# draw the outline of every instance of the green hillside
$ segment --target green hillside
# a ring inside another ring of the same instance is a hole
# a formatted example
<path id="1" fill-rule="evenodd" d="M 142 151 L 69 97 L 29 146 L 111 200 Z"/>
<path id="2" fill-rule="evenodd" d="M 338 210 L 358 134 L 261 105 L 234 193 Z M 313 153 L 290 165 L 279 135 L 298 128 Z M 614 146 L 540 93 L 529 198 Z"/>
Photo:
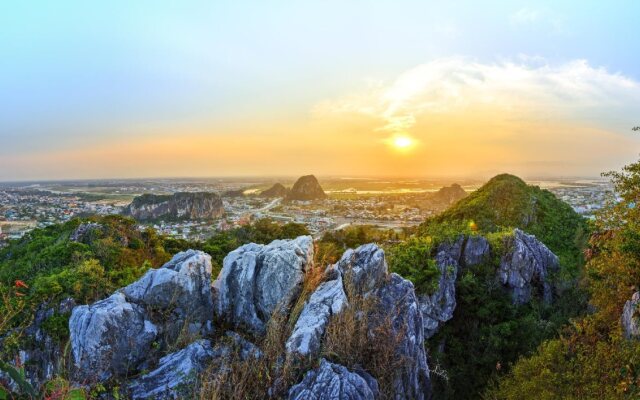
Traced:
<path id="1" fill-rule="evenodd" d="M 535 186 L 528 185 L 520 178 L 506 173 L 494 177 L 479 189 L 459 201 L 442 213 L 428 220 L 420 226 L 420 231 L 428 232 L 443 224 L 462 225 L 471 224 L 481 232 L 495 232 L 503 228 L 519 228 L 534 235 L 559 256 L 562 265 L 575 271 L 575 267 L 582 263 L 581 249 L 585 246 L 587 235 L 587 222 L 567 204 L 556 197 L 553 193 Z"/>

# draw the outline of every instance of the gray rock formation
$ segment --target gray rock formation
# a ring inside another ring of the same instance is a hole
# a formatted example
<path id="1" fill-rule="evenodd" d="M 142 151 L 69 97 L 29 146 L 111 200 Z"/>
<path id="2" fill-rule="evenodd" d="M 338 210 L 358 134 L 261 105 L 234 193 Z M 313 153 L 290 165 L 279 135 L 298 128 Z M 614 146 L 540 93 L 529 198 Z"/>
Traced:
<path id="1" fill-rule="evenodd" d="M 124 294 L 117 292 L 107 299 L 97 302 L 90 306 L 85 305 L 74 308 L 69 322 L 71 346 L 75 369 L 75 380 L 79 382 L 94 382 L 107 380 L 113 376 L 122 376 L 142 362 L 149 352 L 152 344 L 158 333 L 158 329 L 148 318 L 143 307 L 127 302 Z"/>
<path id="2" fill-rule="evenodd" d="M 377 398 L 379 393 L 377 382 L 369 375 L 364 372 L 351 372 L 346 367 L 332 363 L 322 359 L 319 367 L 306 373 L 302 381 L 291 388 L 288 395 L 288 400 L 368 400 Z"/>
<path id="3" fill-rule="evenodd" d="M 218 194 L 206 192 L 181 192 L 171 195 L 160 195 L 146 194 L 134 198 L 133 202 L 125 208 L 124 214 L 131 216 L 140 221 L 166 220 L 170 221 L 177 220 L 209 220 L 221 217 L 224 213 L 223 202 Z"/>
<path id="4" fill-rule="evenodd" d="M 215 306 L 216 314 L 236 326 L 242 326 L 255 333 L 264 333 L 267 323 L 277 306 L 290 303 L 297 295 L 301 287 L 305 272 L 313 261 L 313 239 L 309 236 L 302 236 L 292 240 L 277 240 L 267 245 L 248 244 L 235 250 L 225 257 L 222 270 L 214 284 L 216 302 Z"/>
<path id="5" fill-rule="evenodd" d="M 383 250 L 374 244 L 367 244 L 361 246 L 354 250 L 350 249 L 346 251 L 336 265 L 336 269 L 342 274 L 348 291 L 352 290 L 359 294 L 367 294 L 379 286 L 384 280 L 388 273 L 388 268 Z"/>
<path id="6" fill-rule="evenodd" d="M 68 239 L 73 242 L 78 242 L 87 243 L 90 239 L 93 232 L 100 230 L 104 227 L 100 224 L 92 222 L 86 223 L 81 223 L 72 233 Z"/>
<path id="7" fill-rule="evenodd" d="M 453 313 L 456 307 L 456 279 L 458 271 L 458 262 L 452 258 L 449 254 L 444 251 L 440 251 L 436 257 L 436 262 L 440 272 L 438 287 L 434 293 L 428 294 L 423 294 L 418 297 L 421 311 L 423 318 L 423 326 L 425 339 L 432 337 L 437 331 L 440 326 L 453 317 Z"/>
<path id="8" fill-rule="evenodd" d="M 37 390 L 47 381 L 52 379 L 63 371 L 63 348 L 57 340 L 51 337 L 45 328 L 45 324 L 50 318 L 63 317 L 70 314 L 75 304 L 74 299 L 68 298 L 55 305 L 43 303 L 36 309 L 32 323 L 24 330 L 22 343 L 23 345 L 18 352 L 17 360 L 12 360 L 12 365 L 16 361 L 23 366 L 26 380 Z M 18 386 L 8 375 L 0 370 L 0 381 L 5 381 L 11 390 L 18 391 Z M 2 347 L 4 338 L 0 338 L 0 347 Z"/>
<path id="9" fill-rule="evenodd" d="M 161 358 L 156 369 L 129 382 L 128 388 L 131 398 L 135 400 L 144 399 L 167 399 L 186 398 L 193 394 L 189 392 L 198 376 L 205 368 L 207 364 L 214 356 L 214 351 L 209 340 L 199 340 L 192 343 L 183 349 Z"/>
<path id="10" fill-rule="evenodd" d="M 623 330 L 623 334 L 626 339 L 640 338 L 640 325 L 638 319 L 638 312 L 640 301 L 640 292 L 635 292 L 632 296 L 632 298 L 626 302 L 623 311 L 621 319 L 622 326 Z"/>
<path id="11" fill-rule="evenodd" d="M 288 353 L 304 356 L 308 356 L 317 352 L 320 348 L 321 342 L 328 323 L 331 316 L 340 312 L 348 302 L 344 290 L 341 274 L 337 273 L 335 279 L 321 283 L 305 304 L 303 309 L 286 344 L 286 348 Z"/>
<path id="12" fill-rule="evenodd" d="M 185 326 L 190 334 L 209 334 L 212 330 L 213 306 L 211 288 L 211 257 L 203 252 L 190 250 L 178 254 L 161 268 L 150 270 L 139 280 L 115 293 L 111 297 L 88 306 L 74 307 L 69 323 L 71 345 L 76 381 L 103 381 L 114 376 L 124 376 L 130 371 L 134 371 L 150 356 L 152 343 L 157 342 L 162 347 L 174 341 Z"/>
<path id="13" fill-rule="evenodd" d="M 404 362 L 402 367 L 397 370 L 394 377 L 394 399 L 399 400 L 403 399 L 422 400 L 430 398 L 431 388 L 430 374 L 424 343 L 423 319 L 412 283 L 396 274 L 391 274 L 386 283 L 375 292 L 380 301 L 375 310 L 376 314 L 373 320 L 386 325 L 389 317 L 391 324 L 391 332 L 386 333 L 395 336 L 396 346 L 395 352 Z M 370 335 L 375 335 L 378 331 L 375 321 L 370 329 Z"/>
<path id="14" fill-rule="evenodd" d="M 148 309 L 159 310 L 171 309 L 171 318 L 168 318 L 164 331 L 168 336 L 166 340 L 175 339 L 185 323 L 190 323 L 189 330 L 193 333 L 199 332 L 205 334 L 209 332 L 214 311 L 211 288 L 211 274 L 212 270 L 211 257 L 207 254 L 200 251 L 190 250 L 175 255 L 168 263 L 157 269 L 151 269 L 139 280 L 122 289 L 128 301 L 141 305 Z"/>
<path id="15" fill-rule="evenodd" d="M 547 302 L 551 302 L 553 298 L 553 289 L 548 279 L 549 274 L 559 269 L 559 259 L 547 247 L 533 236 L 525 233 L 515 228 L 513 237 L 508 239 L 506 244 L 509 249 L 502 258 L 498 272 L 498 280 L 510 291 L 514 304 L 523 304 L 528 302 L 535 294 Z"/>
<path id="16" fill-rule="evenodd" d="M 305 201 L 325 199 L 327 196 L 315 176 L 311 175 L 299 177 L 287 195 L 286 200 L 296 200 Z"/>
<path id="17" fill-rule="evenodd" d="M 459 264 L 467 268 L 482 264 L 490 260 L 491 251 L 489 243 L 487 239 L 477 235 L 467 236 L 464 246 L 461 259 L 459 260 Z"/>

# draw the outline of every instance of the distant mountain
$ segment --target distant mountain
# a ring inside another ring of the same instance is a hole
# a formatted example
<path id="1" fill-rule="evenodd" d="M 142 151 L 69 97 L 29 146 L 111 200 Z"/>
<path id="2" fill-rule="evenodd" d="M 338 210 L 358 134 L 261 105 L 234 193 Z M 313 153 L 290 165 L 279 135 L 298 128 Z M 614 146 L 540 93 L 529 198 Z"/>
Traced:
<path id="1" fill-rule="evenodd" d="M 301 177 L 297 180 L 287 196 L 285 200 L 299 200 L 304 201 L 321 199 L 325 199 L 327 196 L 314 175 L 307 175 Z"/>
<path id="2" fill-rule="evenodd" d="M 280 183 L 276 183 L 270 188 L 261 192 L 259 195 L 261 197 L 271 198 L 278 197 L 286 197 L 289 192 L 289 189 L 288 189 Z"/>
<path id="3" fill-rule="evenodd" d="M 244 195 L 244 189 L 239 189 L 235 190 L 229 190 L 223 193 L 222 196 L 223 197 L 243 197 Z"/>
<path id="4" fill-rule="evenodd" d="M 479 189 L 459 201 L 439 215 L 429 219 L 423 224 L 423 228 L 436 224 L 467 221 L 472 222 L 479 231 L 491 232 L 504 228 L 519 228 L 526 232 L 534 235 L 560 256 L 570 253 L 572 258 L 580 259 L 580 252 L 577 242 L 586 235 L 587 228 L 585 220 L 566 203 L 557 198 L 552 192 L 528 185 L 520 178 L 506 173 L 494 177 Z"/>
<path id="5" fill-rule="evenodd" d="M 459 184 L 455 183 L 448 187 L 443 187 L 434 193 L 430 196 L 432 200 L 450 205 L 467 196 L 468 194 Z"/>
<path id="6" fill-rule="evenodd" d="M 162 195 L 146 194 L 136 197 L 130 205 L 124 210 L 124 214 L 131 216 L 140 221 L 167 220 L 194 220 L 198 219 L 205 220 L 218 218 L 224 214 L 223 204 L 220 196 L 214 193 L 204 192 L 180 192 L 172 195 Z"/>

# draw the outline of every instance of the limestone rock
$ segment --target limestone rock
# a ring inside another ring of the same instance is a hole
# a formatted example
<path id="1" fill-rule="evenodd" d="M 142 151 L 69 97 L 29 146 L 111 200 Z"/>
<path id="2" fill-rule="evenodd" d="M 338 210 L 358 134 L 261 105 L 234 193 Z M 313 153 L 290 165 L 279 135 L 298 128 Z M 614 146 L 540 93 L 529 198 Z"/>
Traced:
<path id="1" fill-rule="evenodd" d="M 484 237 L 476 235 L 468 236 L 464 245 L 461 260 L 458 262 L 465 267 L 472 267 L 488 261 L 491 254 L 490 246 L 488 240 Z"/>
<path id="2" fill-rule="evenodd" d="M 338 272 L 336 279 L 321 283 L 305 304 L 303 309 L 286 344 L 287 353 L 294 353 L 299 355 L 306 356 L 316 353 L 320 348 L 321 342 L 328 323 L 331 316 L 340 312 L 348 302 L 344 290 L 341 276 Z"/>
<path id="3" fill-rule="evenodd" d="M 547 302 L 551 302 L 553 298 L 553 289 L 548 279 L 549 273 L 557 271 L 559 267 L 558 257 L 532 235 L 527 234 L 515 228 L 513 237 L 509 239 L 509 250 L 502 258 L 498 273 L 499 282 L 511 292 L 514 304 L 523 304 L 529 302 L 535 294 Z"/>
<path id="4" fill-rule="evenodd" d="M 261 197 L 270 198 L 281 197 L 283 198 L 287 196 L 289 192 L 289 189 L 288 189 L 280 183 L 275 183 L 272 187 L 261 192 L 260 192 L 259 196 Z"/>
<path id="5" fill-rule="evenodd" d="M 375 321 L 370 334 L 374 334 L 377 330 L 375 324 L 384 323 L 390 318 L 391 330 L 388 334 L 395 335 L 397 341 L 396 354 L 402 359 L 407 361 L 402 368 L 398 369 L 394 377 L 394 400 L 421 400 L 430 398 L 431 388 L 430 374 L 424 343 L 423 319 L 412 282 L 394 273 L 389 276 L 386 284 L 381 287 L 376 291 L 379 301 L 376 311 Z"/>
<path id="6" fill-rule="evenodd" d="M 287 195 L 286 200 L 292 200 L 308 201 L 312 200 L 325 199 L 327 196 L 314 175 L 307 175 L 299 178 L 295 183 Z"/>
<path id="7" fill-rule="evenodd" d="M 359 247 L 354 250 L 350 249 L 346 251 L 342 257 L 336 265 L 336 269 L 343 275 L 345 285 L 351 285 L 352 289 L 357 293 L 363 295 L 370 292 L 379 286 L 384 280 L 388 273 L 388 267 L 385 258 L 384 251 L 374 244 L 367 244 Z"/>
<path id="8" fill-rule="evenodd" d="M 640 327 L 638 319 L 638 309 L 640 302 L 640 292 L 635 292 L 632 296 L 632 298 L 626 302 L 623 309 L 623 313 L 621 319 L 624 337 L 628 339 L 636 338 L 640 338 Z"/>
<path id="9" fill-rule="evenodd" d="M 291 388 L 288 395 L 288 400 L 366 400 L 375 399 L 379 394 L 377 382 L 369 375 L 364 372 L 351 372 L 346 367 L 332 363 L 322 359 L 319 367 L 306 373 L 302 381 Z"/>
<path id="10" fill-rule="evenodd" d="M 208 362 L 213 358 L 214 354 L 210 341 L 206 340 L 199 340 L 176 352 L 161 358 L 156 369 L 130 382 L 128 388 L 132 399 L 136 400 L 145 399 L 168 399 L 185 398 L 188 394 L 196 379 L 198 374 L 204 370 Z"/>
<path id="11" fill-rule="evenodd" d="M 219 195 L 215 193 L 203 192 L 179 192 L 172 195 L 164 195 L 146 194 L 137 197 L 124 209 L 124 214 L 131 216 L 140 221 L 167 220 L 209 220 L 221 217 L 224 213 L 223 203 Z"/>
<path id="12" fill-rule="evenodd" d="M 272 314 L 278 305 L 287 304 L 293 300 L 300 290 L 305 272 L 313 261 L 313 239 L 309 236 L 301 236 L 292 240 L 277 240 L 267 245 L 247 244 L 233 251 L 224 259 L 222 271 L 214 283 L 214 288 L 216 301 L 215 308 L 217 314 L 235 326 L 242 326 L 255 333 L 263 333 Z"/>
<path id="13" fill-rule="evenodd" d="M 121 376 L 133 369 L 147 356 L 158 333 L 158 329 L 147 317 L 143 308 L 139 305 L 127 302 L 124 294 L 117 292 L 108 298 L 97 302 L 90 306 L 85 305 L 74 308 L 69 322 L 71 347 L 76 374 L 75 380 L 81 382 L 90 382 L 103 381 L 114 376 Z"/>
<path id="14" fill-rule="evenodd" d="M 453 317 L 453 313 L 456 307 L 456 278 L 458 270 L 458 263 L 449 254 L 444 251 L 440 251 L 436 257 L 436 263 L 440 272 L 437 290 L 431 294 L 423 294 L 418 297 L 422 315 L 425 339 L 429 338 L 435 334 L 440 326 Z"/>
<path id="15" fill-rule="evenodd" d="M 139 280 L 122 289 L 128 301 L 141 305 L 148 309 L 161 310 L 171 309 L 171 317 L 167 322 L 168 328 L 164 331 L 170 332 L 169 336 L 176 336 L 185 322 L 189 322 L 193 330 L 207 333 L 213 316 L 213 302 L 211 288 L 211 274 L 212 270 L 211 257 L 207 254 L 200 251 L 190 250 L 175 255 L 169 262 L 157 269 L 151 269 Z"/>

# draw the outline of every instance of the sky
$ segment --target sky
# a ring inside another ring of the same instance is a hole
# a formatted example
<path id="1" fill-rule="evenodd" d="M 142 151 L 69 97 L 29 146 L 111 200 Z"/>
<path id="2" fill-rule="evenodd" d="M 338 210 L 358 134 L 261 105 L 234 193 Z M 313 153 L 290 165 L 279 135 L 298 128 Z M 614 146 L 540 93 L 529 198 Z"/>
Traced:
<path id="1" fill-rule="evenodd" d="M 408 0 L 340 1 L 92 1 L 0 1 L 0 181 L 58 179 L 298 175 L 450 177 L 488 177 L 505 171 L 526 177 L 595 176 L 638 159 L 640 136 L 630 130 L 640 123 L 640 1 L 412 1 Z"/>

